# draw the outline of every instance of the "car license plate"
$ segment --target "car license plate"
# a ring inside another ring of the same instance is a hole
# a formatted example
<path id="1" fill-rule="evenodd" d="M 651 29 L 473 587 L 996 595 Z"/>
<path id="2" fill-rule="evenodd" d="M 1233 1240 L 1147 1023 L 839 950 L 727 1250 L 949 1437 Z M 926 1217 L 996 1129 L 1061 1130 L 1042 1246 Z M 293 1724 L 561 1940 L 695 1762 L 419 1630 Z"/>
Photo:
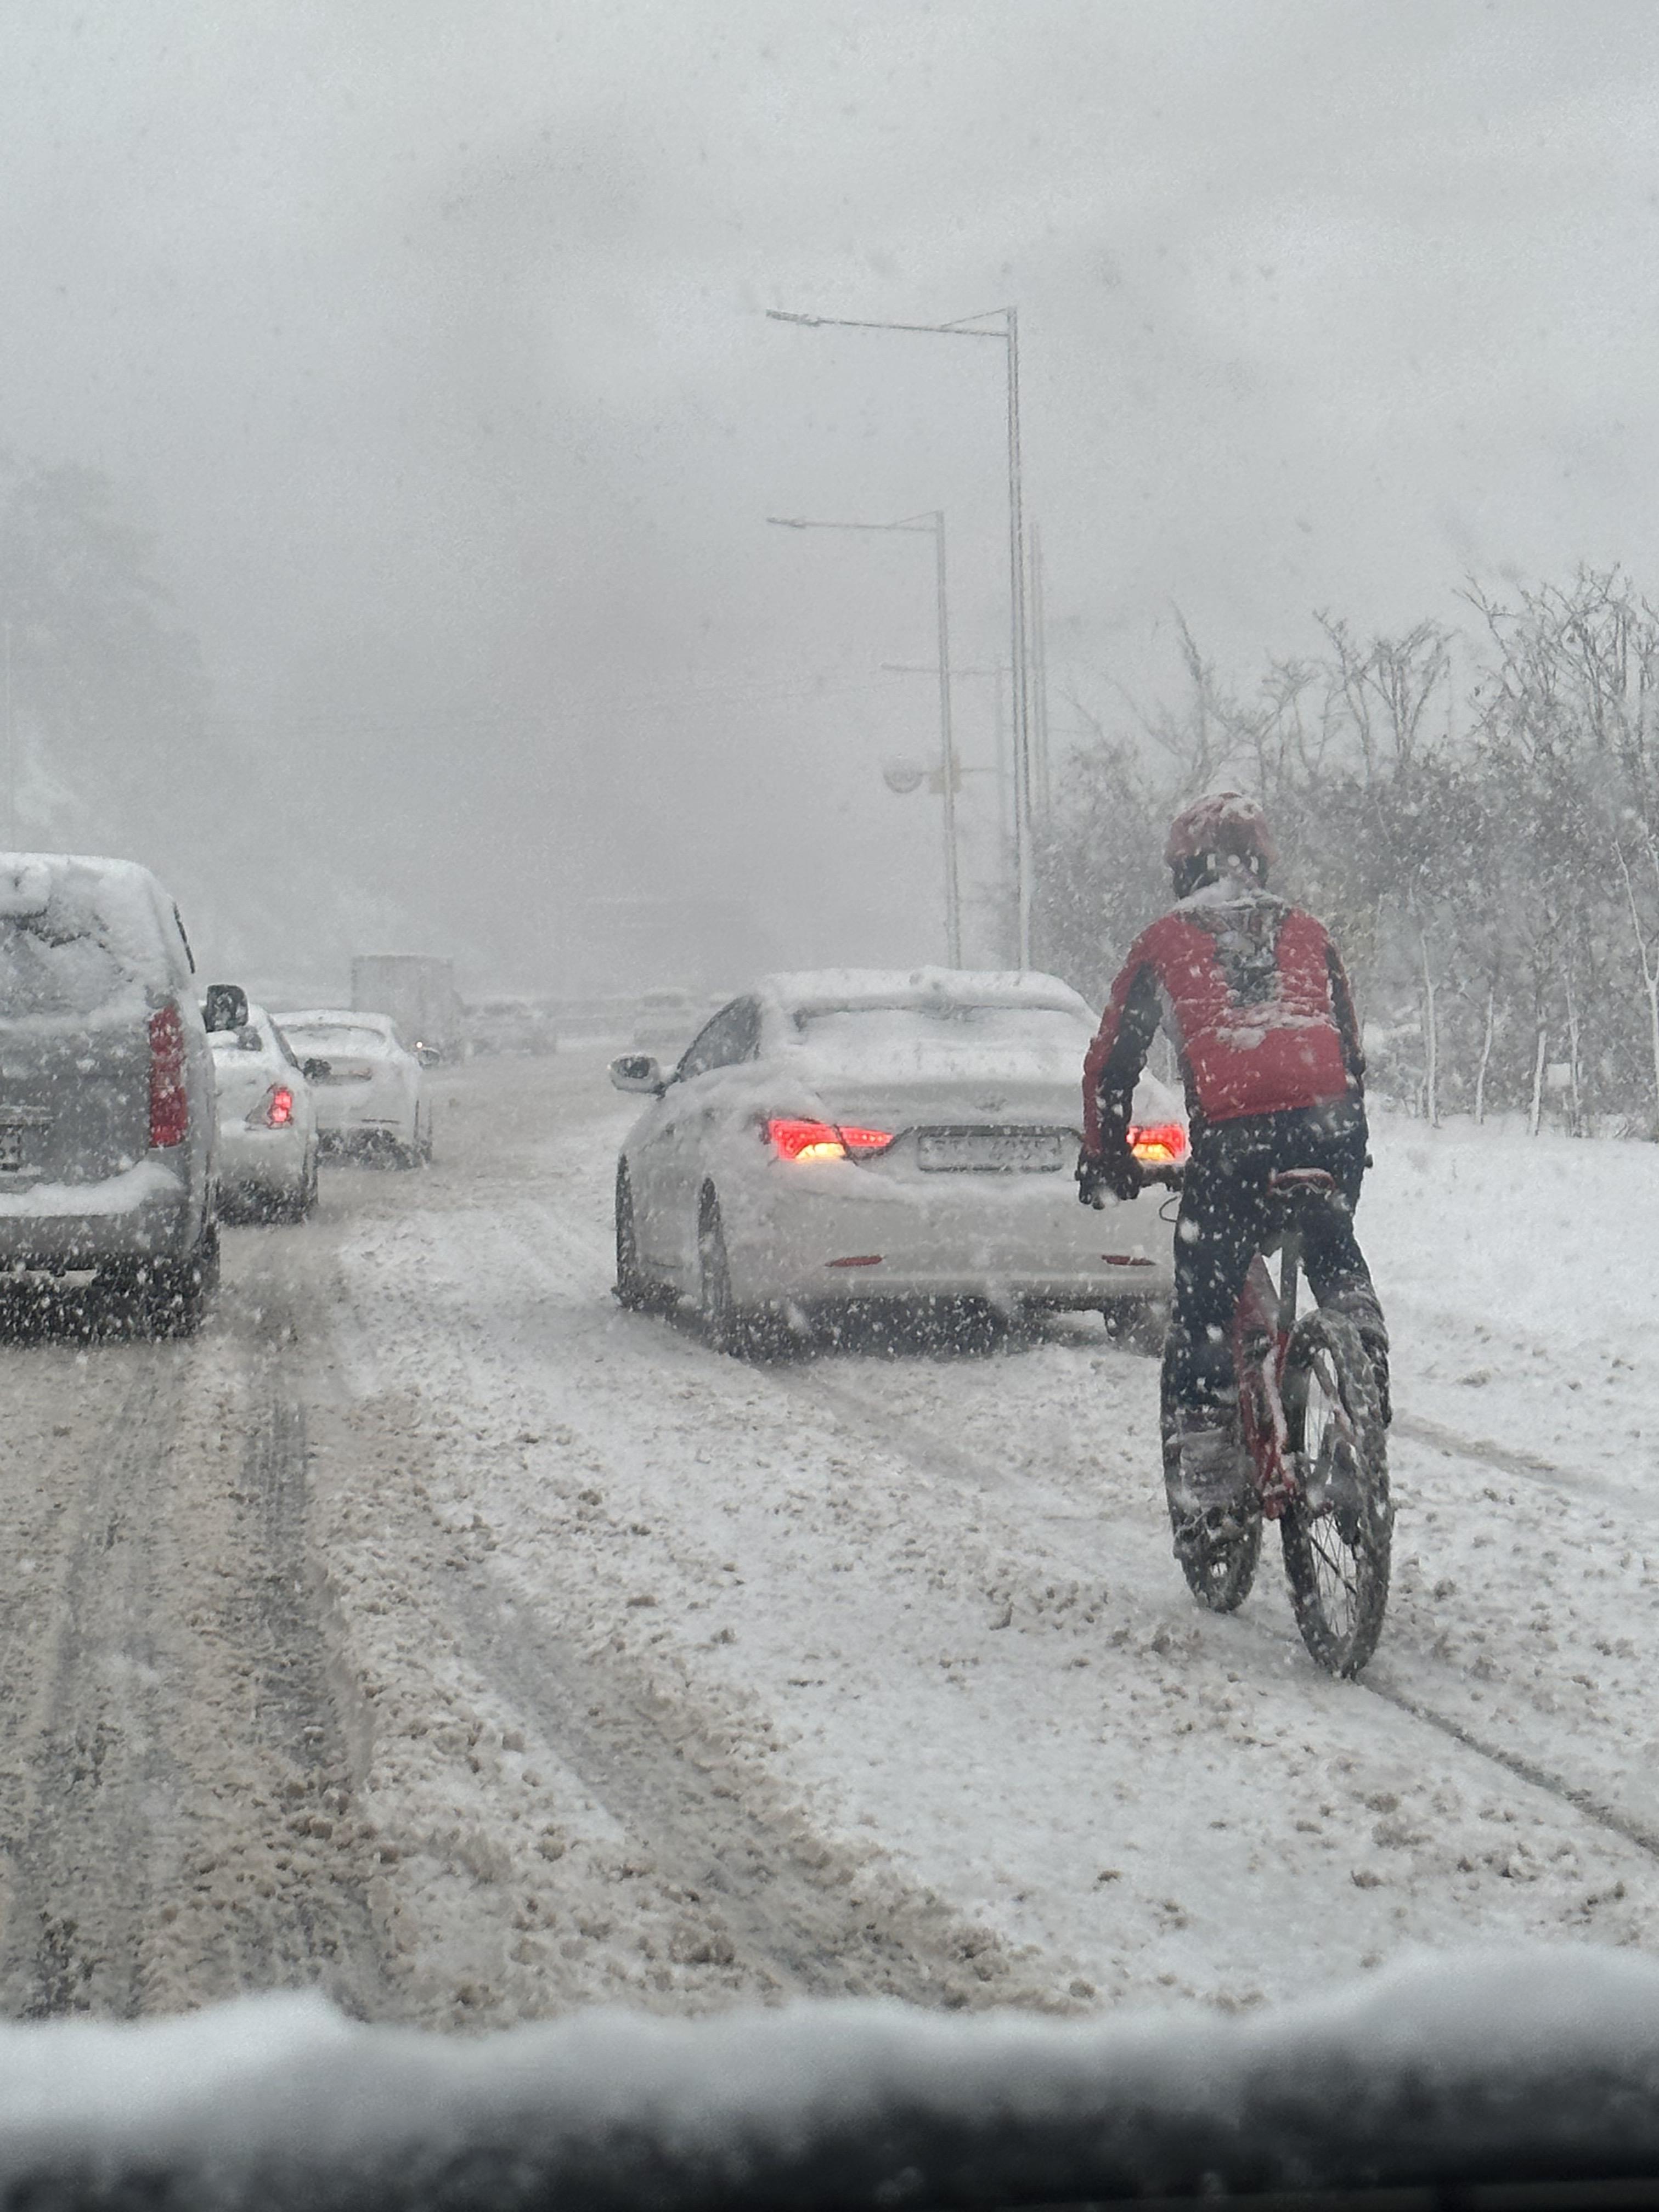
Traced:
<path id="1" fill-rule="evenodd" d="M 23 1166 L 22 1146 L 22 1132 L 21 1127 L 0 1126 L 0 1174 L 15 1174 L 21 1172 Z"/>
<path id="2" fill-rule="evenodd" d="M 972 1128 L 921 1133 L 918 1139 L 918 1165 L 927 1171 L 1054 1172 L 1065 1163 L 1061 1133 L 1049 1130 L 992 1128 Z"/>

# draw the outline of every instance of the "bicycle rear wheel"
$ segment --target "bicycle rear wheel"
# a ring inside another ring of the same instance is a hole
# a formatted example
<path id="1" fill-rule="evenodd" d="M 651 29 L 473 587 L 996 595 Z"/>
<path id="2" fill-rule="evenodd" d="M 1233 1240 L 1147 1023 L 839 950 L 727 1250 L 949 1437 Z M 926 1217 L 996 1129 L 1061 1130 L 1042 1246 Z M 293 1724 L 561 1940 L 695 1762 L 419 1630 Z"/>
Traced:
<path id="1" fill-rule="evenodd" d="M 1281 1383 L 1290 1441 L 1304 1470 L 1304 1493 L 1286 1509 L 1281 1522 L 1285 1562 L 1297 1626 L 1312 1658 L 1333 1674 L 1351 1678 L 1359 1673 L 1374 1652 L 1382 1626 L 1389 1583 L 1393 1514 L 1389 1493 L 1386 1437 L 1374 1372 L 1353 1322 L 1340 1315 L 1318 1310 L 1304 1316 L 1292 1331 Z"/>

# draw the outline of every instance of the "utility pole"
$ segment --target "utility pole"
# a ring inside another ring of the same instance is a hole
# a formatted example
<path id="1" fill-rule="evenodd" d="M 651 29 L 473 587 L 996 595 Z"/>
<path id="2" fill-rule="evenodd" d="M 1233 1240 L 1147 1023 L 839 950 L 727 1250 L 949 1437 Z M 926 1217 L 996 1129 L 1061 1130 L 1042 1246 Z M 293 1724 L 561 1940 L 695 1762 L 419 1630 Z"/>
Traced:
<path id="1" fill-rule="evenodd" d="M 945 910 L 947 966 L 961 967 L 961 927 L 956 791 L 958 777 L 953 731 L 950 662 L 945 516 L 942 510 L 936 510 L 889 524 L 771 516 L 767 520 L 775 526 L 872 533 L 916 533 L 931 531 L 935 544 L 935 595 L 943 806 Z"/>
<path id="2" fill-rule="evenodd" d="M 12 625 L 9 619 L 3 623 L 3 662 L 4 729 L 7 803 L 7 843 L 15 850 L 19 837 L 16 807 L 16 778 L 12 684 Z"/>
<path id="3" fill-rule="evenodd" d="M 1046 649 L 1045 574 L 1039 526 L 1034 522 L 1031 532 L 1031 728 L 1035 813 L 1039 822 L 1046 822 L 1051 805 L 1051 769 Z"/>

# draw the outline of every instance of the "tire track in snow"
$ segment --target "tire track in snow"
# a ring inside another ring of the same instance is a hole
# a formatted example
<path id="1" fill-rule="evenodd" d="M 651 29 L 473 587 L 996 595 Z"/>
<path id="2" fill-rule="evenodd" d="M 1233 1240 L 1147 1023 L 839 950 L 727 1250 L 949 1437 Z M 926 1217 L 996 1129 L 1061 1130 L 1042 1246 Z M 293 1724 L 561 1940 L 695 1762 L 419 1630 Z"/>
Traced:
<path id="1" fill-rule="evenodd" d="M 1505 1749 L 1410 1691 L 1386 1681 L 1390 1661 L 1427 1670 L 1432 1664 L 1423 1652 L 1389 1653 L 1386 1645 L 1380 1659 L 1382 1680 L 1369 1669 L 1352 1686 L 1432 1729 L 1528 1787 L 1547 1794 L 1595 1824 L 1659 1859 L 1659 1825 L 1608 1802 L 1597 1791 L 1572 1781 L 1536 1760 Z M 902 1455 L 921 1471 L 970 1484 L 988 1494 L 1006 1495 L 1013 1486 L 1007 1474 L 967 1447 L 933 1437 L 904 1417 L 895 1418 L 861 1394 L 854 1383 L 786 1369 L 772 1370 L 788 1388 L 811 1396 L 880 1448 Z M 1237 1632 L 1279 1652 L 1303 1653 L 1299 1638 L 1280 1634 L 1257 1616 L 1242 1613 L 1231 1617 Z M 1547 1474 L 1566 1484 L 1571 1480 L 1544 1462 L 1511 1465 L 1516 1455 L 1478 1447 L 1462 1455 L 1518 1474 Z M 1452 1449 L 1449 1432 L 1436 1431 L 1431 1441 Z M 1395 1424 L 1410 1435 L 1434 1425 Z M 1067 1560 L 1069 1571 L 1086 1571 L 1091 1562 Z"/>
<path id="2" fill-rule="evenodd" d="M 869 1861 L 885 1859 L 873 1846 L 863 1856 L 824 1841 L 783 1794 L 723 1751 L 719 1719 L 693 1698 L 666 1694 L 629 1655 L 578 1648 L 568 1623 L 455 1575 L 441 1593 L 445 1626 L 465 1662 L 532 1722 L 556 1755 L 650 1856 L 653 1872 L 701 1898 L 714 1943 L 729 1943 L 733 1961 L 763 1992 L 828 1996 L 885 1995 L 924 2006 L 957 2008 L 994 2001 L 1055 2004 L 1048 1977 L 1025 1985 L 1006 1944 L 893 1870 L 872 1880 Z M 452 1224 L 422 1269 L 416 1299 L 449 1267 L 467 1271 L 467 1243 L 495 1279 L 511 1253 L 516 1279 L 538 1276 L 555 1297 L 569 1300 L 573 1290 L 547 1245 L 592 1272 L 592 1252 L 567 1231 L 540 1243 L 520 1223 L 481 1209 L 459 1240 Z M 502 1356 L 472 1310 L 448 1308 L 429 1336 L 459 1362 L 455 1395 L 465 1396 L 468 1365 Z M 614 1316 L 578 1290 L 576 1298 L 608 1329 Z M 699 1364 L 708 1356 L 688 1340 L 686 1353 Z"/>
<path id="3" fill-rule="evenodd" d="M 351 1794 L 350 1763 L 337 1692 L 337 1669 L 323 1620 L 319 1583 L 309 1557 L 308 1456 L 305 1411 L 295 1389 L 300 1339 L 286 1290 L 264 1285 L 241 1459 L 242 1540 L 247 1565 L 235 1609 L 239 1640 L 251 1659 L 257 1684 L 252 1731 L 270 1761 L 289 1769 L 289 1785 L 308 1826 L 292 1830 L 291 1851 L 307 1869 L 304 1880 L 287 1884 L 278 1907 L 253 1916 L 249 1977 L 265 1984 L 321 1980 L 335 2001 L 359 2017 L 374 2017 L 385 2010 L 386 1978 L 364 1872 L 354 1856 L 318 1846 L 332 1842 L 333 1814 L 343 1811 Z M 314 1837 L 308 1823 L 322 1821 L 324 1836 Z"/>
<path id="4" fill-rule="evenodd" d="M 306 1555 L 306 1444 L 285 1308 L 228 1286 L 204 1335 L 189 1344 L 98 1344 L 71 1362 L 52 1347 L 15 1381 L 34 1412 L 76 1416 L 79 1438 L 33 1471 L 56 1510 L 52 1565 L 27 1585 L 32 1607 L 12 1629 L 7 1911 L 0 1964 L 4 2011 L 23 2019 L 89 2012 L 122 2019 L 267 1986 L 323 1985 L 350 2010 L 376 2011 L 381 1979 L 363 1880 L 335 1832 L 346 1773 L 326 1647 Z M 84 1421 L 87 1402 L 106 1408 L 100 1425 Z"/>
<path id="5" fill-rule="evenodd" d="M 1566 1501 L 1577 1504 L 1596 1503 L 1632 1514 L 1652 1523 L 1659 1523 L 1659 1506 L 1650 1495 L 1588 1473 L 1577 1474 L 1534 1454 L 1471 1437 L 1422 1417 L 1403 1412 L 1395 1415 L 1392 1433 L 1434 1448 L 1447 1455 L 1484 1466 L 1531 1483 Z"/>
<path id="6" fill-rule="evenodd" d="M 1001 1946 L 930 1894 L 883 1888 L 878 1903 L 866 1897 L 857 1862 L 822 1840 L 711 1744 L 697 1715 L 653 1690 L 624 1667 L 581 1652 L 518 1605 L 500 1601 L 494 1609 L 458 1606 L 453 1613 L 469 1660 L 533 1719 L 559 1757 L 651 1855 L 656 1869 L 714 1906 L 712 1940 L 729 1940 L 734 1960 L 761 1989 L 799 1996 L 890 1996 L 916 2005 L 953 2008 L 1012 1996 Z"/>
<path id="7" fill-rule="evenodd" d="M 157 1693 L 155 1492 L 173 1439 L 185 1378 L 179 1352 L 158 1346 L 122 1389 L 114 1415 L 86 1460 L 41 1690 L 31 1730 L 28 1815 L 12 1848 L 3 1984 L 9 2014 L 27 2019 L 87 2009 L 130 2018 L 140 2009 L 139 1939 L 175 1776 L 163 1739 Z"/>

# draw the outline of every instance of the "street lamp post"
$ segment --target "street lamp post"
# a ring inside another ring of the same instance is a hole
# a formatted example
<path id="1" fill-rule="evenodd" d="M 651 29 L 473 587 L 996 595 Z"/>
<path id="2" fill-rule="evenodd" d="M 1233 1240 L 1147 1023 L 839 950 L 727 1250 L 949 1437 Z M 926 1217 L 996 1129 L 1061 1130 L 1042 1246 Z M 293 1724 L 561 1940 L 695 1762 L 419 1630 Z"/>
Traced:
<path id="1" fill-rule="evenodd" d="M 1027 653 L 1026 574 L 1020 423 L 1018 311 L 1012 305 L 946 323 L 930 325 L 805 314 L 775 309 L 766 310 L 769 319 L 812 328 L 847 328 L 1002 340 L 1006 358 L 1008 486 L 1012 719 L 1013 733 L 1013 805 L 1016 857 L 1018 963 L 1022 970 L 1030 968 L 1033 878 L 1032 787 Z M 1000 319 L 1002 331 L 974 327 Z"/>
<path id="2" fill-rule="evenodd" d="M 823 529 L 863 532 L 917 534 L 931 532 L 934 540 L 940 738 L 943 789 L 945 900 L 947 966 L 958 969 L 962 963 L 957 838 L 955 805 L 957 771 L 951 707 L 945 517 L 942 510 L 937 510 L 891 523 L 825 520 L 792 517 L 768 517 L 771 525 L 798 529 Z"/>

